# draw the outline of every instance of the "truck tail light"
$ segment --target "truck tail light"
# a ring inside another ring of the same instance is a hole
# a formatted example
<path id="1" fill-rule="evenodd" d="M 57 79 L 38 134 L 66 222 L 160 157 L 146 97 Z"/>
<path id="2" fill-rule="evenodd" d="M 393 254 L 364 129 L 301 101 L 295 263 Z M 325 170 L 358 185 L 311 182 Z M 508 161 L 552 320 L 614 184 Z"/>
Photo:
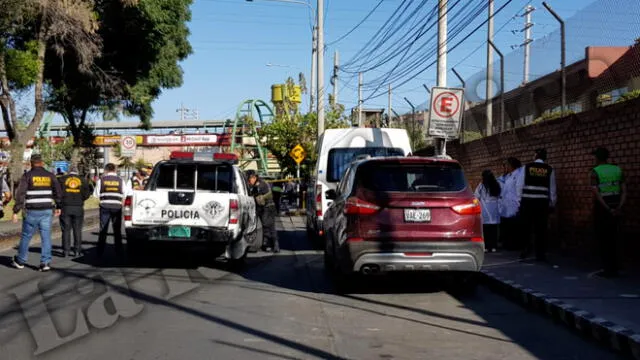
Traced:
<path id="1" fill-rule="evenodd" d="M 238 224 L 239 220 L 239 207 L 238 200 L 236 199 L 230 199 L 229 208 L 230 209 L 229 216 L 229 224 Z"/>
<path id="2" fill-rule="evenodd" d="M 466 203 L 460 204 L 452 207 L 453 211 L 460 215 L 477 215 L 481 214 L 481 206 L 478 200 L 477 199 L 473 199 L 473 200 Z"/>
<path id="3" fill-rule="evenodd" d="M 132 219 L 132 205 L 133 201 L 132 196 L 127 196 L 124 201 L 123 214 L 124 221 L 131 221 Z"/>
<path id="4" fill-rule="evenodd" d="M 345 215 L 372 215 L 379 211 L 380 207 L 376 205 L 362 200 L 355 197 L 350 197 L 352 198 L 347 199 L 344 210 Z"/>
<path id="5" fill-rule="evenodd" d="M 322 185 L 320 184 L 316 184 L 316 216 L 321 217 L 319 216 L 323 216 L 322 201 Z"/>

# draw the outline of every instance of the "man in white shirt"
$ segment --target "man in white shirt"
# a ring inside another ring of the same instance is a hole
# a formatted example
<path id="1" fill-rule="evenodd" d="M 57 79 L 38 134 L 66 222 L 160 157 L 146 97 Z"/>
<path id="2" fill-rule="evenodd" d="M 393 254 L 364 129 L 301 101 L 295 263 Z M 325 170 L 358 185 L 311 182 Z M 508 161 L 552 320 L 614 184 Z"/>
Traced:
<path id="1" fill-rule="evenodd" d="M 531 242 L 529 237 L 533 234 L 533 243 L 536 255 L 536 260 L 541 261 L 546 261 L 546 248 L 548 224 L 548 218 L 551 211 L 555 207 L 557 199 L 557 192 L 555 171 L 550 165 L 546 164 L 547 156 L 547 150 L 538 148 L 535 152 L 534 162 L 525 165 L 524 170 L 516 178 L 516 188 L 518 196 L 520 200 L 520 213 L 522 217 L 522 223 L 525 236 L 525 246 L 521 255 L 521 259 L 528 257 L 531 249 Z"/>
<path id="2" fill-rule="evenodd" d="M 499 202 L 499 210 L 501 218 L 500 224 L 500 241 L 505 249 L 512 250 L 520 250 L 520 240 L 518 236 L 519 219 L 518 214 L 520 203 L 516 188 L 516 179 L 523 169 L 521 163 L 517 158 L 511 157 L 504 162 L 505 174 L 499 178 L 501 185 L 501 196 Z"/>

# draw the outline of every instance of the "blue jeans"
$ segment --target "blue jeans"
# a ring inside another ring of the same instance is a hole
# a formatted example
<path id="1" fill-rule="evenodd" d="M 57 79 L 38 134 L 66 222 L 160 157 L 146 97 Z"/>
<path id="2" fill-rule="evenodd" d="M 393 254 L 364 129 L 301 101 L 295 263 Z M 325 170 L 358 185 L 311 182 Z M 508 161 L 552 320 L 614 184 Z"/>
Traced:
<path id="1" fill-rule="evenodd" d="M 22 233 L 19 246 L 18 259 L 20 262 L 25 263 L 28 261 L 28 254 L 30 241 L 37 230 L 39 230 L 41 241 L 41 263 L 48 264 L 51 262 L 52 257 L 51 252 L 52 248 L 51 239 L 51 231 L 53 215 L 53 209 L 49 209 L 47 210 L 26 210 L 22 228 Z"/>

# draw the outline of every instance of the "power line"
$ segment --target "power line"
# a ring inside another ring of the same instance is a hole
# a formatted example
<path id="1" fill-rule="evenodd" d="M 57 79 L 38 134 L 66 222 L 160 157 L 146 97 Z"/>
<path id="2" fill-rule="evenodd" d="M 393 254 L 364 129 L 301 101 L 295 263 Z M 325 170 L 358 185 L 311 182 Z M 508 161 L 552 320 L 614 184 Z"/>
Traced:
<path id="1" fill-rule="evenodd" d="M 352 33 L 362 25 L 378 8 L 384 1 L 385 0 L 380 0 L 370 12 L 359 22 L 350 30 L 348 32 L 341 36 L 337 39 L 331 42 L 327 43 L 327 46 L 331 46 L 339 42 L 350 35 Z"/>

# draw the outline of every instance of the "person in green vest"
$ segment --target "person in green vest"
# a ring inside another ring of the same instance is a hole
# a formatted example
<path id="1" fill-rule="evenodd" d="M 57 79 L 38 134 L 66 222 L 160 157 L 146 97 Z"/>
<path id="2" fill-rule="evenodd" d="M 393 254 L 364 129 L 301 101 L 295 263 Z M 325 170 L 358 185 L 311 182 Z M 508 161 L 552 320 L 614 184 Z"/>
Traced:
<path id="1" fill-rule="evenodd" d="M 609 151 L 603 147 L 599 147 L 592 153 L 595 157 L 596 161 L 596 165 L 591 172 L 591 184 L 594 201 L 594 225 L 604 269 L 597 274 L 606 278 L 618 276 L 617 244 L 620 219 L 626 199 L 626 186 L 622 170 L 619 166 L 608 163 L 609 155 Z"/>

